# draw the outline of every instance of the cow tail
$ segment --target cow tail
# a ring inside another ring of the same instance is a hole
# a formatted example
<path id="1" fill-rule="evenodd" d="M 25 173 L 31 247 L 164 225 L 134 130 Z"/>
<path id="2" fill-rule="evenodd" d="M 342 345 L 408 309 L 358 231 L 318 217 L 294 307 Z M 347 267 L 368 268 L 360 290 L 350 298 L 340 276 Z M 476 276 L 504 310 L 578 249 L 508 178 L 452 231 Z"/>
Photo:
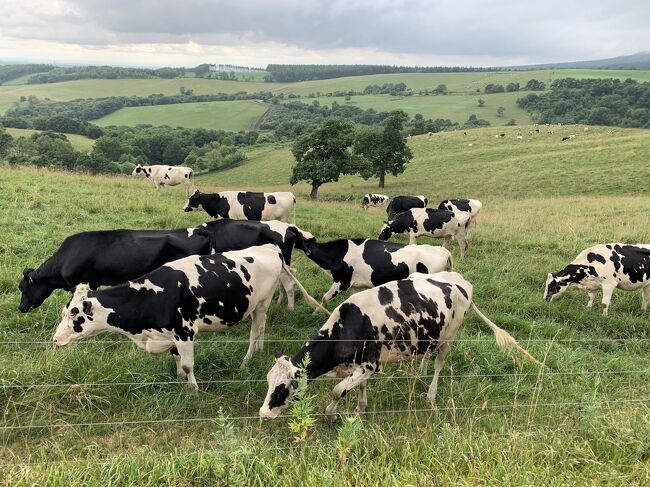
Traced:
<path id="1" fill-rule="evenodd" d="M 330 312 L 326 309 L 311 296 L 297 279 L 292 273 L 290 268 L 283 260 L 283 271 L 286 272 L 298 287 L 302 294 L 304 298 L 314 310 L 318 310 L 324 313 L 328 316 L 330 315 Z"/>
<path id="2" fill-rule="evenodd" d="M 453 272 L 453 257 L 451 252 L 449 252 L 449 256 L 448 261 L 447 263 L 449 272 Z"/>
<path id="3" fill-rule="evenodd" d="M 478 308 L 472 300 L 471 305 L 472 308 L 481 319 L 492 331 L 494 333 L 497 344 L 502 350 L 510 350 L 515 349 L 521 353 L 527 359 L 543 367 L 544 365 L 536 359 L 519 345 L 515 339 L 506 331 L 500 328 L 485 316 Z"/>
<path id="4" fill-rule="evenodd" d="M 293 215 L 293 224 L 295 227 L 296 223 L 296 210 L 297 202 L 295 196 L 294 197 Z"/>

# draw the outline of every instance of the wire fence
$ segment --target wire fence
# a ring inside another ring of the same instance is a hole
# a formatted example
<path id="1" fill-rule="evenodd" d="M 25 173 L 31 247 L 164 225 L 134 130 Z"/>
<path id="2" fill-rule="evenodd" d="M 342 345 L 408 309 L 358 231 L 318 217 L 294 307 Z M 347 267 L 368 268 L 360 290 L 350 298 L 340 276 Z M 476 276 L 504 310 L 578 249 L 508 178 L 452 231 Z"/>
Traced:
<path id="1" fill-rule="evenodd" d="M 615 404 L 650 404 L 650 397 L 640 399 L 632 399 L 588 401 L 554 402 L 540 403 L 542 402 L 498 404 L 486 404 L 467 406 L 456 406 L 429 408 L 412 408 L 381 410 L 375 410 L 359 412 L 338 412 L 334 414 L 321 413 L 315 412 L 310 416 L 318 417 L 347 416 L 352 415 L 367 416 L 401 414 L 416 414 L 427 413 L 431 414 L 442 411 L 476 411 L 513 409 L 520 408 L 566 407 L 571 406 L 582 407 L 608 407 Z M 51 423 L 20 425 L 8 425 L 0 426 L 0 431 L 15 430 L 30 430 L 37 429 L 74 428 L 128 426 L 155 424 L 212 422 L 231 421 L 262 420 L 258 415 L 245 415 L 243 416 L 218 416 L 194 418 L 168 418 L 144 420 L 132 420 L 104 421 L 80 423 Z M 290 418 L 290 415 L 280 415 L 275 418 Z"/>

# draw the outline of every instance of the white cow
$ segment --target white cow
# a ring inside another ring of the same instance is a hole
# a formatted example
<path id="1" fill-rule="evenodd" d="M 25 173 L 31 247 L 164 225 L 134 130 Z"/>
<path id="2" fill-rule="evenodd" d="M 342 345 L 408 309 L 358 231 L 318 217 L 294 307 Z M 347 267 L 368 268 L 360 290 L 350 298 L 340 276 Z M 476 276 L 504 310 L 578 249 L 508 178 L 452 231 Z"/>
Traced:
<path id="1" fill-rule="evenodd" d="M 133 177 L 142 174 L 151 180 L 157 190 L 161 191 L 164 186 L 175 186 L 183 184 L 186 190 L 187 196 L 191 195 L 194 190 L 194 186 L 192 181 L 193 171 L 191 168 L 182 166 L 156 165 L 144 166 L 138 164 L 132 173 Z"/>

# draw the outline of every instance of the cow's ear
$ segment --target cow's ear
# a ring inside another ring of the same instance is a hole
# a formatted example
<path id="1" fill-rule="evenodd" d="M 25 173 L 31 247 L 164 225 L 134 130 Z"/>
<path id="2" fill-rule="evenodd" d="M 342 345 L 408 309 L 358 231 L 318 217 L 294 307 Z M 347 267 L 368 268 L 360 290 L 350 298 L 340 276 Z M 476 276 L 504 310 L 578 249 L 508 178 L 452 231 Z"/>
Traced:
<path id="1" fill-rule="evenodd" d="M 275 358 L 278 359 L 282 357 L 283 357 L 284 354 L 281 352 L 277 350 L 275 350 L 274 353 Z"/>
<path id="2" fill-rule="evenodd" d="M 299 384 L 298 385 L 298 381 L 299 380 L 293 379 L 290 384 L 290 387 L 293 389 L 297 389 Z"/>
<path id="3" fill-rule="evenodd" d="M 86 300 L 84 300 L 82 306 L 82 307 L 84 314 L 89 315 L 91 312 L 92 308 L 92 304 L 90 301 Z"/>
<path id="4" fill-rule="evenodd" d="M 29 275 L 35 270 L 32 268 L 25 268 L 23 271 L 23 276 L 28 279 L 30 279 L 30 277 Z"/>
<path id="5" fill-rule="evenodd" d="M 552 273 L 548 273 L 547 279 L 552 279 Z"/>

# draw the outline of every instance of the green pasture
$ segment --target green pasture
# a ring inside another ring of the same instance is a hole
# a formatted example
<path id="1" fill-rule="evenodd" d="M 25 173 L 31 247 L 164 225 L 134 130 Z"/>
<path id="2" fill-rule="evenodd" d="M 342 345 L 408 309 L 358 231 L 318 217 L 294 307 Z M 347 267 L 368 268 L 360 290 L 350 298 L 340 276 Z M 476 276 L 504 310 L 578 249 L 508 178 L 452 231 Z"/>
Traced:
<path id="1" fill-rule="evenodd" d="M 40 265 L 72 233 L 93 229 L 190 227 L 209 218 L 203 212 L 183 213 L 184 190 L 173 187 L 158 195 L 147 181 L 129 177 L 106 177 L 0 166 L 0 277 L 0 477 L 5 485 L 262 485 L 266 486 L 453 485 L 648 485 L 650 481 L 650 327 L 647 312 L 640 311 L 641 292 L 615 291 L 608 318 L 585 308 L 587 294 L 576 290 L 549 304 L 541 299 L 546 273 L 562 268 L 582 249 L 599 242 L 650 242 L 650 199 L 641 182 L 649 178 L 650 139 L 645 131 L 617 129 L 612 137 L 599 127 L 584 135 L 581 127 L 541 127 L 556 133 L 530 136 L 531 127 L 512 127 L 503 139 L 494 138 L 497 128 L 414 137 L 409 142 L 416 157 L 407 171 L 398 178 L 387 178 L 386 194 L 426 194 L 433 203 L 450 196 L 479 198 L 484 206 L 464 260 L 454 244 L 455 269 L 473 283 L 475 303 L 546 365 L 543 369 L 498 350 L 490 332 L 470 311 L 440 378 L 437 411 L 431 412 L 425 397 L 430 377 L 420 377 L 413 364 L 392 365 L 369 382 L 369 412 L 354 421 L 355 390 L 340 405 L 341 418 L 333 423 L 320 416 L 329 400 L 333 379 L 323 378 L 311 383 L 315 423 L 304 440 L 297 443 L 285 417 L 266 423 L 255 419 L 266 392 L 265 374 L 273 362 L 274 348 L 291 354 L 320 327 L 325 318 L 313 315 L 300 297 L 294 313 L 275 303 L 269 311 L 266 346 L 245 371 L 237 368 L 246 350 L 249 325 L 245 322 L 222 334 L 201 334 L 196 345 L 195 373 L 201 389 L 196 395 L 175 382 L 175 366 L 170 356 L 151 356 L 120 336 L 107 334 L 58 350 L 50 342 L 68 293 L 58 291 L 31 314 L 19 314 L 17 285 L 23 267 Z M 321 188 L 322 202 L 308 202 L 306 185 L 287 185 L 292 160 L 286 147 L 257 147 L 241 167 L 196 178 L 201 190 L 236 189 L 293 190 L 298 196 L 296 224 L 323 240 L 353 236 L 376 237 L 385 216 L 382 208 L 363 211 L 358 205 L 364 192 L 376 190 L 376 183 L 349 176 Z M 329 287 L 329 278 L 297 250 L 291 267 L 311 294 L 319 298 Z M 576 133 L 575 141 L 560 142 L 561 135 Z M 513 137 L 516 129 L 524 131 L 523 141 Z M 347 292 L 328 307 L 332 308 L 349 296 Z"/>
<path id="2" fill-rule="evenodd" d="M 64 134 L 74 147 L 78 150 L 86 152 L 90 152 L 94 143 L 94 140 L 84 136 L 76 134 Z M 41 132 L 37 130 L 27 129 L 6 128 L 7 133 L 16 138 L 19 137 L 28 137 L 35 133 Z"/>

